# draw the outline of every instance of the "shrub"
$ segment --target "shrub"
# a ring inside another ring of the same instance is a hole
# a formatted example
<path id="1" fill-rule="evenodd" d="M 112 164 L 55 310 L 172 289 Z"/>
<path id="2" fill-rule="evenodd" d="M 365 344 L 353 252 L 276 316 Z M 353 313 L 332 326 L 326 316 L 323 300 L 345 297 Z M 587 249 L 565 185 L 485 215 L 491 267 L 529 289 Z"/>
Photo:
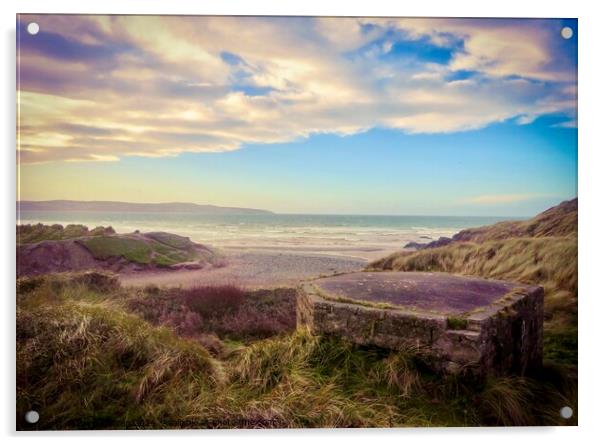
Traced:
<path id="1" fill-rule="evenodd" d="M 467 329 L 466 328 L 469 322 L 465 319 L 460 317 L 453 317 L 453 316 L 447 318 L 447 325 L 448 329 L 457 330 Z"/>
<path id="2" fill-rule="evenodd" d="M 174 296 L 183 302 L 193 311 L 205 317 L 218 317 L 223 316 L 227 313 L 231 313 L 237 310 L 244 301 L 245 295 L 244 291 L 236 286 L 228 285 L 220 286 L 200 286 L 187 289 L 177 290 Z"/>
<path id="3" fill-rule="evenodd" d="M 116 275 L 109 272 L 104 272 L 89 271 L 71 275 L 70 282 L 74 284 L 80 284 L 93 291 L 98 292 L 105 293 L 114 291 L 120 288 L 119 278 Z"/>
<path id="4" fill-rule="evenodd" d="M 189 289 L 169 289 L 163 290 L 155 286 L 149 286 L 142 293 L 133 298 L 128 299 L 127 308 L 151 323 L 169 326 L 182 336 L 197 337 L 202 334 L 215 334 L 221 337 L 246 342 L 294 331 L 296 324 L 296 291 L 292 289 L 281 289 L 246 292 L 234 286 L 208 286 Z"/>
<path id="5" fill-rule="evenodd" d="M 216 333 L 221 336 L 244 341 L 250 341 L 269 337 L 280 334 L 293 332 L 296 327 L 296 289 L 280 288 L 282 289 L 253 291 L 247 292 L 243 302 L 238 309 L 227 314 L 216 323 L 212 325 Z"/>

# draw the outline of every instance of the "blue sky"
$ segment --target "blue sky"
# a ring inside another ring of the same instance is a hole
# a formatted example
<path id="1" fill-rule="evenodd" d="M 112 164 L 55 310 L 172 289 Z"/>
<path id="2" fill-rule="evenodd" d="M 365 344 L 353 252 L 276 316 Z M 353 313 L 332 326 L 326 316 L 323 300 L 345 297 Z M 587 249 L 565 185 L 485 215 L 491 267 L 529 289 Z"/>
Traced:
<path id="1" fill-rule="evenodd" d="M 182 201 L 261 208 L 290 213 L 405 214 L 529 216 L 577 194 L 576 60 L 577 22 L 573 20 L 327 19 L 303 18 L 52 16 L 20 16 L 19 31 L 20 199 L 67 199 L 153 202 Z M 29 36 L 24 29 L 31 20 L 40 24 L 41 33 Z M 562 39 L 559 31 L 567 25 L 575 32 L 571 39 Z"/>

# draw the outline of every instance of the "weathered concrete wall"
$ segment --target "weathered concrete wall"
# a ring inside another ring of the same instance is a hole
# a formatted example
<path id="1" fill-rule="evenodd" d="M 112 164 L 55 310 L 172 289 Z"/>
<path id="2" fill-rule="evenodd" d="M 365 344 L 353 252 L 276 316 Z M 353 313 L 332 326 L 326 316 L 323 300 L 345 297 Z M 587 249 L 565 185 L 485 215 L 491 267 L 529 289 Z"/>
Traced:
<path id="1" fill-rule="evenodd" d="M 538 287 L 522 298 L 514 301 L 491 317 L 483 321 L 481 325 L 481 336 L 483 340 L 482 351 L 482 361 L 484 367 L 498 371 L 498 373 L 506 371 L 513 374 L 524 375 L 530 370 L 541 366 L 543 355 L 543 317 L 544 295 L 543 288 Z"/>
<path id="2" fill-rule="evenodd" d="M 543 288 L 532 286 L 519 293 L 511 294 L 500 301 L 467 315 L 462 320 L 462 329 L 453 329 L 450 325 L 456 327 L 445 314 L 418 313 L 395 308 L 381 308 L 331 300 L 321 297 L 310 284 L 304 284 L 297 295 L 297 324 L 306 326 L 315 334 L 339 335 L 361 345 L 372 345 L 397 350 L 411 349 L 419 352 L 435 370 L 451 373 L 469 371 L 478 374 L 502 374 L 511 373 L 521 375 L 541 365 L 543 342 Z"/>

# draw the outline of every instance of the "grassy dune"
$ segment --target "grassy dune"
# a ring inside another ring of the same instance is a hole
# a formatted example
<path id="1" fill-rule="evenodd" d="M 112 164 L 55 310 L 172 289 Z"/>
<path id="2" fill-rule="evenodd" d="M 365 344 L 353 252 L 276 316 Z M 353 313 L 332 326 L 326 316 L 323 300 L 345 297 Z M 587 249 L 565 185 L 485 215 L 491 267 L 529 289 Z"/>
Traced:
<path id="1" fill-rule="evenodd" d="M 576 236 L 577 232 L 578 218 L 578 202 L 576 198 L 569 201 L 565 201 L 545 211 L 526 221 L 504 221 L 493 225 L 467 229 L 460 232 L 454 236 L 454 240 L 479 242 L 495 240 L 502 240 L 512 238 L 531 238 Z"/>
<path id="2" fill-rule="evenodd" d="M 25 410 L 39 409 L 41 420 L 34 428 L 240 428 L 525 425 L 562 423 L 557 409 L 568 404 L 576 408 L 574 379 L 558 366 L 548 366 L 532 379 L 509 377 L 479 382 L 456 377 L 444 378 L 430 373 L 412 351 L 396 352 L 357 346 L 339 339 L 321 337 L 294 330 L 294 299 L 287 290 L 247 292 L 231 287 L 207 287 L 188 290 L 149 288 L 124 290 L 112 277 L 96 273 L 59 275 L 22 279 L 18 281 L 17 306 L 17 409 L 18 429 L 32 428 L 22 421 Z M 246 332 L 233 329 L 248 320 Z"/>
<path id="3" fill-rule="evenodd" d="M 107 266 L 101 262 L 118 263 L 125 266 L 130 263 L 140 266 L 169 267 L 184 263 L 195 263 L 200 267 L 208 264 L 220 266 L 222 259 L 214 251 L 202 245 L 194 243 L 188 238 L 173 234 L 161 232 L 118 234 L 111 228 L 98 227 L 91 230 L 82 225 L 51 225 L 38 224 L 34 225 L 17 225 L 17 255 L 23 262 L 21 269 L 27 274 L 30 270 L 31 262 L 51 266 L 53 258 L 38 258 L 35 254 L 37 249 L 44 256 L 75 258 L 79 251 L 74 247 L 83 246 L 90 256 L 89 262 L 97 261 L 98 269 Z M 73 270 L 73 264 L 71 269 L 65 268 L 42 270 L 46 272 Z M 78 267 L 75 263 L 75 270 L 79 270 L 87 267 Z"/>
<path id="4" fill-rule="evenodd" d="M 442 247 L 428 248 L 412 252 L 399 252 L 372 263 L 367 267 L 372 270 L 427 271 L 447 272 L 542 285 L 545 290 L 544 354 L 547 358 L 571 365 L 577 365 L 577 296 L 578 292 L 577 253 L 577 201 L 573 200 L 548 210 L 528 221 L 500 223 L 476 229 L 465 230 L 456 235 L 452 243 Z"/>
<path id="5" fill-rule="evenodd" d="M 105 260 L 117 257 L 121 257 L 128 261 L 143 265 L 170 266 L 180 263 L 193 261 L 199 258 L 193 243 L 188 240 L 188 244 L 177 247 L 158 241 L 151 237 L 131 235 L 122 235 L 118 237 L 114 236 L 100 236 L 88 238 L 80 241 L 92 254 L 97 260 Z"/>

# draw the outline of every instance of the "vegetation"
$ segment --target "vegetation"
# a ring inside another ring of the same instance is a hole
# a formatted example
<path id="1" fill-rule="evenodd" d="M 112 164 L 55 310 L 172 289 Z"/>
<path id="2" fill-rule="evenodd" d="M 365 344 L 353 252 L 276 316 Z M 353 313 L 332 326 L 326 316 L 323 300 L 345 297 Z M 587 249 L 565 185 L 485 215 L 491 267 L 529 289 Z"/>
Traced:
<path id="1" fill-rule="evenodd" d="M 82 242 L 88 249 L 96 259 L 105 260 L 114 257 L 122 257 L 129 261 L 141 264 L 150 264 L 152 256 L 152 250 L 148 243 L 138 239 L 132 238 L 96 237 Z"/>
<path id="2" fill-rule="evenodd" d="M 34 225 L 17 225 L 17 242 L 21 249 L 30 249 L 21 251 L 25 261 L 31 255 L 31 245 L 43 241 L 56 241 L 57 252 L 61 251 L 63 256 L 71 255 L 68 244 L 73 242 L 85 247 L 90 253 L 94 259 L 102 261 L 122 259 L 126 261 L 140 265 L 148 265 L 160 267 L 168 267 L 183 263 L 190 263 L 219 265 L 221 260 L 214 251 L 199 244 L 194 243 L 188 238 L 173 234 L 162 232 L 118 234 L 111 228 L 98 227 L 90 231 L 86 226 L 73 224 L 65 226 L 38 224 Z"/>
<path id="3" fill-rule="evenodd" d="M 294 331 L 294 295 L 288 290 L 245 292 L 233 287 L 203 287 L 191 290 L 163 289 L 152 286 L 142 289 L 122 289 L 113 277 L 98 273 L 58 275 L 19 279 L 17 303 L 17 412 L 18 429 L 157 428 L 350 427 L 512 425 L 562 424 L 557 411 L 564 405 L 576 406 L 575 377 L 565 368 L 547 365 L 540 375 L 527 378 L 508 377 L 481 382 L 459 377 L 443 377 L 431 374 L 413 351 L 395 352 L 358 346 L 337 338 L 315 336 L 305 331 Z M 22 419 L 28 409 L 38 409 L 41 415 L 38 425 L 28 425 Z M 207 335 L 214 336 L 221 348 L 204 347 Z M 252 320 L 242 332 L 235 328 L 245 316 Z M 576 423 L 576 417 L 565 422 Z"/>
<path id="4" fill-rule="evenodd" d="M 70 224 L 65 227 L 59 224 L 49 225 L 39 224 L 31 225 L 18 225 L 16 234 L 17 244 L 26 244 L 35 243 L 48 240 L 62 240 L 90 236 L 110 235 L 115 234 L 114 228 L 100 226 L 90 230 L 85 226 L 78 224 Z"/>
<path id="5" fill-rule="evenodd" d="M 151 285 L 143 291 L 129 296 L 125 302 L 127 310 L 156 325 L 170 326 L 179 335 L 195 338 L 215 353 L 223 352 L 224 348 L 220 338 L 228 342 L 248 343 L 255 340 L 294 331 L 296 325 L 295 298 L 295 290 L 284 288 L 270 290 L 244 291 L 234 286 L 206 286 L 189 289 L 162 289 Z"/>
<path id="6" fill-rule="evenodd" d="M 159 237 L 157 233 L 152 236 L 141 236 L 137 234 L 116 236 L 100 236 L 87 238 L 80 241 L 91 253 L 96 259 L 103 260 L 117 257 L 121 257 L 128 261 L 143 265 L 170 266 L 181 263 L 194 261 L 198 259 L 197 251 L 194 244 L 189 239 L 166 233 Z M 168 245 L 160 239 L 171 243 Z M 173 241 L 178 238 L 178 242 Z"/>
<path id="7" fill-rule="evenodd" d="M 479 243 L 484 241 L 501 240 L 512 238 L 532 238 L 576 236 L 577 232 L 578 214 L 578 202 L 576 198 L 572 200 L 563 202 L 545 211 L 526 221 L 504 221 L 493 225 L 467 229 L 461 231 L 452 237 L 453 241 L 470 241 Z"/>
<path id="8" fill-rule="evenodd" d="M 339 338 L 315 336 L 304 330 L 295 330 L 295 295 L 292 289 L 244 291 L 234 286 L 207 286 L 190 289 L 164 289 L 152 286 L 142 289 L 122 289 L 114 276 L 99 273 L 59 274 L 18 279 L 17 286 L 17 424 L 18 429 L 217 428 L 360 427 L 419 426 L 536 425 L 577 424 L 577 413 L 569 420 L 560 419 L 559 411 L 564 405 L 577 409 L 577 254 L 576 201 L 562 204 L 529 221 L 496 225 L 462 232 L 447 246 L 394 254 L 369 265 L 374 270 L 441 271 L 544 285 L 545 293 L 544 367 L 537 375 L 474 380 L 469 376 L 444 376 L 432 374 L 417 351 L 391 351 L 355 345 Z M 99 258 L 119 256 L 140 262 L 175 261 L 172 250 L 187 251 L 187 239 L 166 234 L 133 234 L 129 237 L 99 236 L 83 238 Z M 38 424 L 25 424 L 24 413 L 32 408 L 42 413 Z M 452 317 L 447 320 L 451 328 L 462 329 L 466 320 Z"/>
<path id="9" fill-rule="evenodd" d="M 460 330 L 464 329 L 468 326 L 468 322 L 466 319 L 459 317 L 448 317 L 447 320 L 447 325 L 449 329 Z"/>

